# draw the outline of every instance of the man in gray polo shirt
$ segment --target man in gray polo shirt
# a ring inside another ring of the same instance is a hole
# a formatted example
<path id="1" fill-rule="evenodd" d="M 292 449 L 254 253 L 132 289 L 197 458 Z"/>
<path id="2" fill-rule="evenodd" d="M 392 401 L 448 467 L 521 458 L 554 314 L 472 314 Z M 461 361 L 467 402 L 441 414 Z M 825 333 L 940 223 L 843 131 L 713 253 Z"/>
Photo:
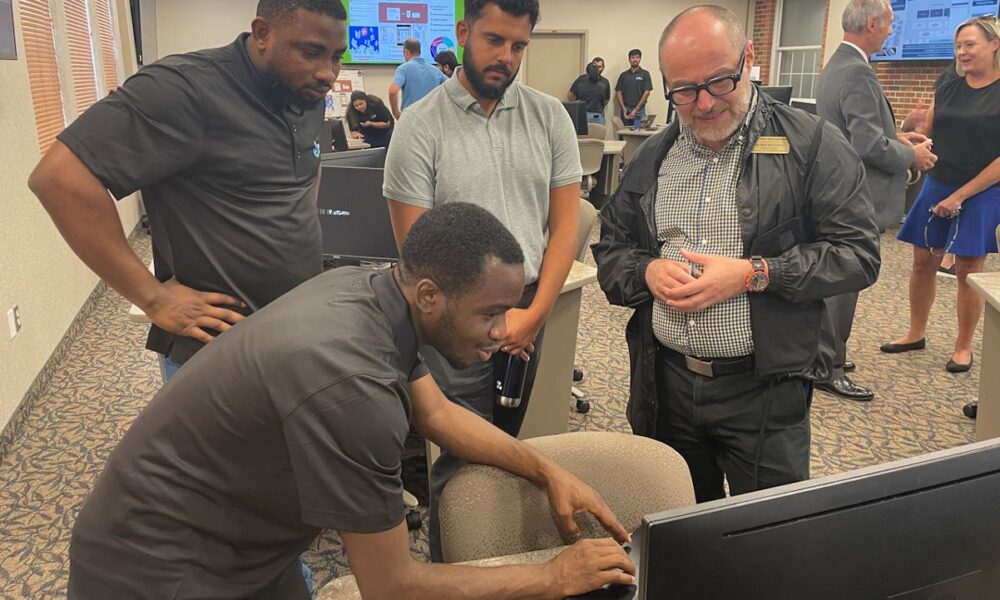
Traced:
<path id="1" fill-rule="evenodd" d="M 527 288 L 517 308 L 507 314 L 507 331 L 493 365 L 488 363 L 457 371 L 431 352 L 426 356 L 431 372 L 448 397 L 516 436 L 521 426 L 539 359 L 542 328 L 557 299 L 577 251 L 581 167 L 576 135 L 567 112 L 557 99 L 513 82 L 539 14 L 537 2 L 502 0 L 466 0 L 465 19 L 457 25 L 458 43 L 464 47 L 464 64 L 452 78 L 410 109 L 399 125 L 386 160 L 384 194 L 388 199 L 397 242 L 401 243 L 415 219 L 432 206 L 461 200 L 485 207 L 510 229 L 524 250 Z M 497 407 L 494 400 L 494 367 L 504 368 L 508 355 L 532 354 L 520 408 Z M 440 559 L 435 500 L 462 463 L 446 453 L 436 462 L 431 476 L 431 559 Z"/>
<path id="2" fill-rule="evenodd" d="M 250 29 L 228 46 L 168 57 L 143 69 L 77 119 L 60 136 L 32 174 L 28 182 L 75 253 L 111 287 L 145 311 L 153 323 L 146 347 L 161 354 L 166 376 L 229 326 L 322 270 L 322 247 L 314 189 L 319 163 L 318 137 L 323 116 L 325 94 L 338 74 L 345 47 L 345 10 L 339 0 L 261 0 Z M 109 193 L 119 199 L 141 189 L 151 224 L 155 278 L 129 247 Z"/>
<path id="3" fill-rule="evenodd" d="M 580 535 L 572 515 L 588 510 L 621 542 L 629 536 L 594 490 L 535 451 L 445 400 L 419 358 L 418 347 L 434 347 L 458 365 L 488 359 L 503 334 L 505 312 L 519 298 L 524 281 L 523 256 L 515 240 L 493 216 L 477 206 L 456 203 L 430 212 L 417 223 L 402 249 L 400 266 L 387 272 L 350 268 L 335 269 L 302 284 L 199 352 L 147 406 L 116 448 L 75 523 L 70 549 L 69 597 L 73 600 L 213 599 L 304 600 L 309 597 L 295 560 L 322 528 L 338 529 L 361 592 L 366 598 L 561 598 L 595 589 L 606 583 L 632 583 L 633 566 L 613 539 L 583 540 L 546 564 L 487 569 L 418 563 L 411 557 L 401 498 L 401 452 L 411 422 L 427 437 L 473 461 L 505 469 L 546 489 L 561 530 L 570 538 Z"/>

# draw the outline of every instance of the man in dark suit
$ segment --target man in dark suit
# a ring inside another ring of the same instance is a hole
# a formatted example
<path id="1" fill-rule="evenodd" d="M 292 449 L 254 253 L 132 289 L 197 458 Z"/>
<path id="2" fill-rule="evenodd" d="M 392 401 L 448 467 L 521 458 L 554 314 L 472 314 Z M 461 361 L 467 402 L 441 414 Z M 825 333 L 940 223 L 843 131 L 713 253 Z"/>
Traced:
<path id="1" fill-rule="evenodd" d="M 842 19 L 844 39 L 825 66 L 819 78 L 817 94 L 817 114 L 840 128 L 863 161 L 880 231 L 899 224 L 903 213 L 908 167 L 926 170 L 932 167 L 937 157 L 931 152 L 931 140 L 918 133 L 897 133 L 893 113 L 867 57 L 881 49 L 892 28 L 893 12 L 887 0 L 851 0 L 844 11 Z M 853 400 L 866 401 L 875 397 L 873 392 L 852 382 L 845 373 L 854 367 L 846 361 L 846 342 L 850 335 L 857 299 L 857 292 L 826 299 L 830 322 L 824 327 L 820 350 L 832 359 L 820 362 L 833 365 L 828 379 L 816 382 L 816 388 Z"/>

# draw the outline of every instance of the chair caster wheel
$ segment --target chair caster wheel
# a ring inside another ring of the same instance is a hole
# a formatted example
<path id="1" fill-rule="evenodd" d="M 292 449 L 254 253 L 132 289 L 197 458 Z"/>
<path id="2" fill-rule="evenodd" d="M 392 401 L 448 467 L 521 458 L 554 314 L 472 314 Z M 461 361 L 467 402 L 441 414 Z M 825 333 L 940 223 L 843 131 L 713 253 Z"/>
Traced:
<path id="1" fill-rule="evenodd" d="M 413 510 L 406 514 L 405 520 L 406 520 L 407 529 L 411 531 L 418 530 L 422 527 L 422 519 L 420 515 L 417 511 Z"/>
<path id="2" fill-rule="evenodd" d="M 583 414 L 587 413 L 590 409 L 590 405 L 589 401 L 581 399 L 576 399 L 576 412 Z"/>
<path id="3" fill-rule="evenodd" d="M 584 374 L 582 370 L 578 368 L 573 368 L 573 374 L 572 378 L 573 382 L 580 382 L 584 379 Z"/>
<path id="4" fill-rule="evenodd" d="M 962 410 L 964 415 L 969 418 L 973 419 L 977 418 L 978 407 L 978 403 L 970 403 L 965 405 L 964 405 Z"/>

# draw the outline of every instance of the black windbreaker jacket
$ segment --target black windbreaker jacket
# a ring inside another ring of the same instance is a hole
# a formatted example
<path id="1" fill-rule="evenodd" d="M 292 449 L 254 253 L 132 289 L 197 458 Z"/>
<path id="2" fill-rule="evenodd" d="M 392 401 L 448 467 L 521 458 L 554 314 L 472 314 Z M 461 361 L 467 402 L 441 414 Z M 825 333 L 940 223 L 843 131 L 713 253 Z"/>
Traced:
<path id="1" fill-rule="evenodd" d="M 838 129 L 812 115 L 760 95 L 755 112 L 751 118 L 737 190 L 737 199 L 745 257 L 760 255 L 769 260 L 770 283 L 766 291 L 749 295 L 755 356 L 755 372 L 758 377 L 793 376 L 823 379 L 832 366 L 817 362 L 818 335 L 826 315 L 823 298 L 863 289 L 876 282 L 880 264 L 878 231 L 862 162 Z M 676 120 L 670 127 L 646 140 L 628 164 L 615 197 L 601 210 L 601 239 L 591 247 L 598 265 L 598 280 L 610 303 L 636 309 L 625 330 L 631 361 L 631 382 L 627 416 L 636 435 L 656 436 L 655 340 L 652 328 L 653 298 L 645 283 L 645 267 L 660 255 L 654 209 L 660 165 L 680 132 Z M 750 151 L 761 136 L 787 137 L 791 148 L 787 154 L 760 154 Z"/>

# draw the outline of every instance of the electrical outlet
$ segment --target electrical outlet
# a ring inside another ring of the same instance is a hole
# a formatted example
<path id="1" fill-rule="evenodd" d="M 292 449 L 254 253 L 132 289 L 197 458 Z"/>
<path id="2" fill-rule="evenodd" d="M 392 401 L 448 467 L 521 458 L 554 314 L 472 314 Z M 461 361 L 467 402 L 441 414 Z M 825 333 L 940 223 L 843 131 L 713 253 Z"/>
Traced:
<path id="1" fill-rule="evenodd" d="M 7 311 L 7 319 L 10 339 L 13 339 L 21 329 L 22 325 L 18 306 L 16 305 Z"/>

